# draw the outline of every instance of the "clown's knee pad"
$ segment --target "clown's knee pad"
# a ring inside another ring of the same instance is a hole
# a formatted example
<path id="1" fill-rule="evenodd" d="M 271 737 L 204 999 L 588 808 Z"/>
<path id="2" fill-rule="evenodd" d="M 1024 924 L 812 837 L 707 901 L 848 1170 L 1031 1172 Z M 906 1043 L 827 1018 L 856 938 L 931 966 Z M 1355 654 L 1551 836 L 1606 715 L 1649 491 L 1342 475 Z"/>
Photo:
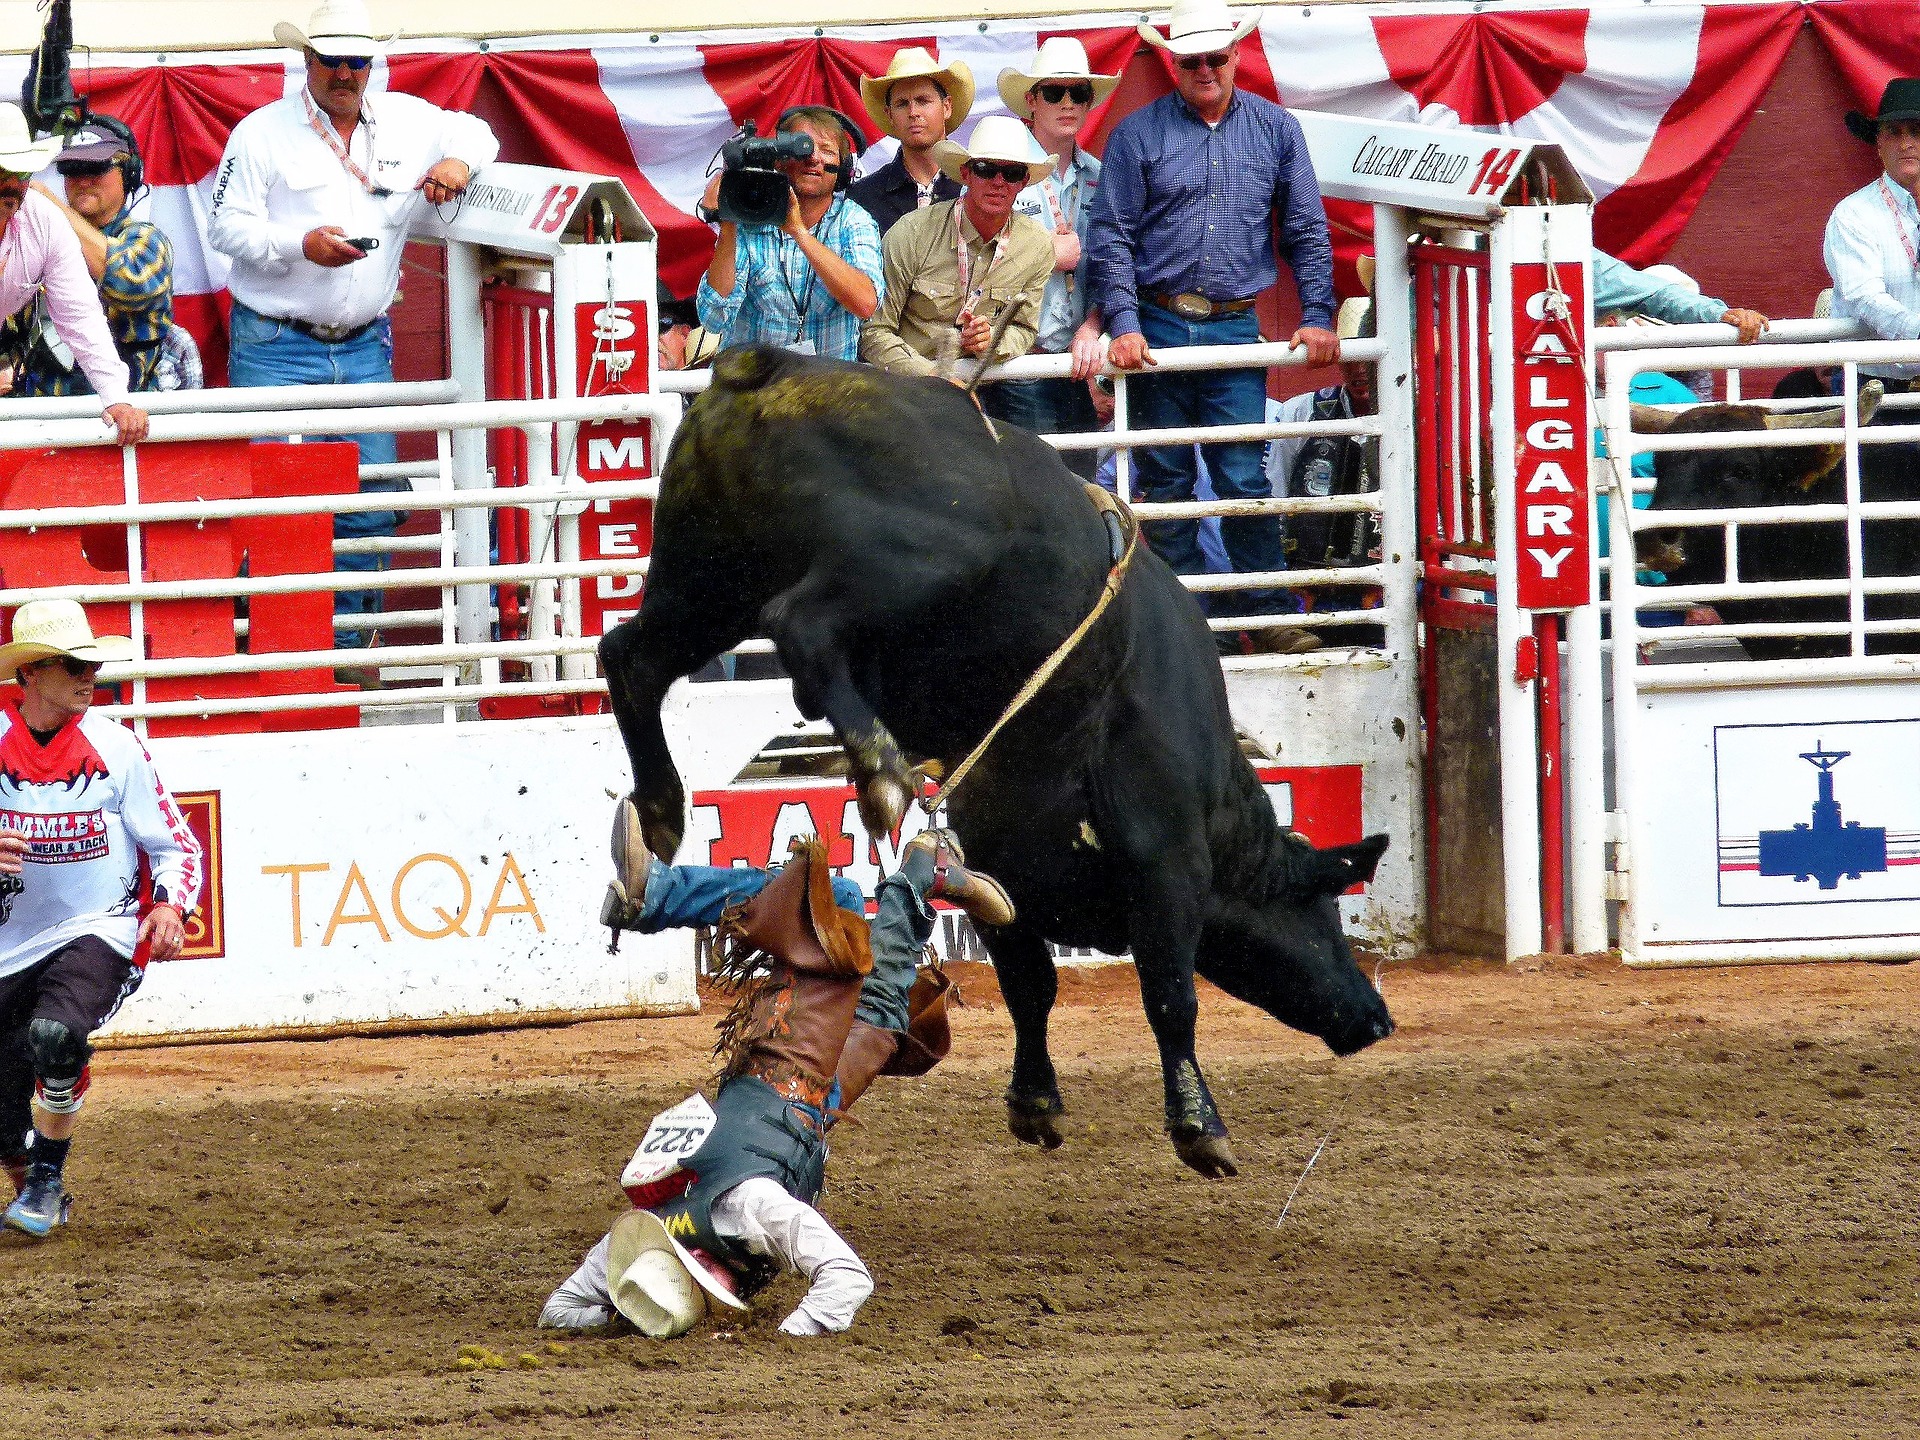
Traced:
<path id="1" fill-rule="evenodd" d="M 64 1023 L 56 1019 L 37 1017 L 29 1022 L 27 1038 L 36 1078 L 36 1089 L 41 1108 L 52 1114 L 71 1113 L 79 1109 L 88 1084 L 88 1062 L 92 1049 L 84 1036 L 77 1035 Z"/>

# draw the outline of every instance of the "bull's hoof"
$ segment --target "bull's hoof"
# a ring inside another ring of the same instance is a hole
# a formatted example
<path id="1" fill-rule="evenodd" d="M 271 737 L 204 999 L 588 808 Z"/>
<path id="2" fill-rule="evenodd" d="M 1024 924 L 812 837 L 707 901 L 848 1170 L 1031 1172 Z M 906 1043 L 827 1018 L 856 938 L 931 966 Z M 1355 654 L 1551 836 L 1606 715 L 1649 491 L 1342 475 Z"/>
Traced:
<path id="1" fill-rule="evenodd" d="M 1225 1136 L 1205 1133 L 1181 1133 L 1175 1132 L 1173 1142 L 1178 1156 L 1185 1164 L 1207 1178 L 1230 1178 L 1238 1175 L 1237 1161 Z"/>
<path id="2" fill-rule="evenodd" d="M 640 822 L 640 833 L 647 850 L 654 856 L 669 864 L 677 853 L 683 837 L 683 828 L 678 806 L 670 816 L 663 807 L 652 801 L 642 801 L 637 804 Z"/>
<path id="3" fill-rule="evenodd" d="M 914 793 L 903 771 L 897 774 L 883 771 L 872 776 L 860 787 L 858 803 L 862 821 L 869 835 L 885 836 L 894 834 L 899 828 L 913 799 Z"/>
<path id="4" fill-rule="evenodd" d="M 1009 1094 L 1006 1098 L 1009 1128 L 1014 1137 L 1023 1143 L 1037 1146 L 1049 1151 L 1059 1148 L 1065 1139 L 1059 1124 L 1059 1117 L 1064 1114 L 1064 1104 L 1056 1098 L 1044 1099 L 1026 1099 Z"/>

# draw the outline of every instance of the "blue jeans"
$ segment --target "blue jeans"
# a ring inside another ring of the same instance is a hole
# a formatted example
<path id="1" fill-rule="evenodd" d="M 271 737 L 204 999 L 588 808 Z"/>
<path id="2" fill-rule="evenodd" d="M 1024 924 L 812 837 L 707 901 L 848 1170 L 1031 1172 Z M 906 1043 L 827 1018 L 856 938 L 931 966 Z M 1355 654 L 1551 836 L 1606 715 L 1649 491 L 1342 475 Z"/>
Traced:
<path id="1" fill-rule="evenodd" d="M 235 302 L 230 321 L 229 382 L 236 387 L 308 384 L 384 383 L 393 381 L 391 323 L 384 315 L 357 338 L 343 344 L 326 344 Z M 376 511 L 335 516 L 334 533 L 337 538 L 393 535 L 401 522 L 401 511 Z M 361 464 L 392 464 L 397 458 L 397 437 L 389 433 L 353 436 L 317 435 L 308 438 L 317 441 L 352 439 L 359 449 Z M 335 614 L 373 614 L 382 610 L 382 591 L 336 591 Z M 377 555 L 338 556 L 334 569 L 347 572 L 376 572 L 387 568 L 385 557 Z M 406 480 L 361 480 L 361 493 L 405 492 L 411 488 Z M 335 643 L 343 649 L 367 644 L 365 631 L 337 632 Z"/>
<path id="2" fill-rule="evenodd" d="M 1131 424 L 1142 429 L 1260 423 L 1265 419 L 1266 382 L 1263 368 L 1156 375 L 1150 370 L 1130 381 Z M 1271 498 L 1271 487 L 1263 467 L 1263 444 L 1252 442 L 1147 447 L 1135 451 L 1138 497 L 1152 503 L 1192 500 L 1197 481 L 1196 449 L 1203 460 L 1215 493 L 1222 500 Z M 1157 306 L 1142 303 L 1139 312 L 1143 336 L 1152 348 L 1256 343 L 1259 339 L 1258 319 L 1252 310 L 1191 322 Z M 1220 523 L 1224 547 L 1234 573 L 1278 571 L 1285 568 L 1281 522 L 1277 516 L 1227 518 Z M 1152 548 L 1179 574 L 1200 574 L 1207 570 L 1195 520 L 1151 522 L 1143 527 Z M 1291 593 L 1259 590 L 1224 593 L 1215 601 L 1230 613 L 1286 613 L 1303 607 Z"/>
<path id="3" fill-rule="evenodd" d="M 897 873 L 880 883 L 877 915 L 870 930 L 874 967 L 863 983 L 855 1016 L 882 1029 L 902 1031 L 907 1025 L 907 993 L 914 980 L 918 958 L 932 931 L 934 912 L 922 896 L 931 883 L 930 869 L 923 880 Z M 777 871 L 742 867 L 670 866 L 651 860 L 637 930 L 650 934 L 671 928 L 715 925 L 729 905 L 746 901 L 764 889 Z M 865 900 L 859 886 L 838 875 L 831 882 L 836 905 L 864 918 Z"/>
<path id="4" fill-rule="evenodd" d="M 1039 434 L 1093 433 L 1100 428 L 1085 381 L 1066 378 L 999 382 L 982 387 L 978 394 L 982 410 L 988 415 Z M 1088 481 L 1094 478 L 1098 452 L 1093 450 L 1060 451 L 1061 459 L 1072 471 Z"/>

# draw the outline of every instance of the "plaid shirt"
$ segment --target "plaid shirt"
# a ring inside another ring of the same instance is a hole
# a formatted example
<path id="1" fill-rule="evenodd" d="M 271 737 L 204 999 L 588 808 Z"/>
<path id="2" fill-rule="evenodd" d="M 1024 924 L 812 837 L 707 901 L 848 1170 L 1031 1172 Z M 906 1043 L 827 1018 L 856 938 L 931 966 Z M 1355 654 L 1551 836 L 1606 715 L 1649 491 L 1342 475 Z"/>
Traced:
<path id="1" fill-rule="evenodd" d="M 131 391 L 147 391 L 159 388 L 155 378 L 163 344 L 172 328 L 172 252 L 169 242 L 155 224 L 132 219 L 130 208 L 125 208 L 102 229 L 108 240 L 106 267 L 98 288 L 116 350 L 128 365 Z M 80 368 L 64 369 L 43 346 L 33 346 L 15 393 L 32 396 L 63 396 L 92 394 L 93 388 Z"/>
<path id="2" fill-rule="evenodd" d="M 776 226 L 739 227 L 736 242 L 736 279 L 732 294 L 721 296 L 702 277 L 696 297 L 701 323 L 727 346 L 755 343 L 789 346 L 804 338 L 820 356 L 852 361 L 858 356 L 861 321 L 832 298 L 795 241 Z M 884 300 L 885 289 L 879 228 L 865 209 L 837 195 L 812 231 L 817 239 L 874 282 L 877 298 Z"/>

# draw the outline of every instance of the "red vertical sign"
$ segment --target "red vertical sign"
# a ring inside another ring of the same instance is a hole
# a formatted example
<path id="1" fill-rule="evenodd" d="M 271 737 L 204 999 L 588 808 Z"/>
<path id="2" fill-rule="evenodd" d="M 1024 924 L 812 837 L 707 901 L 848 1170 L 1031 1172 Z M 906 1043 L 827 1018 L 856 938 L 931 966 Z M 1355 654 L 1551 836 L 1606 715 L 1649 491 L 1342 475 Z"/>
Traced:
<path id="1" fill-rule="evenodd" d="M 1514 516 L 1517 605 L 1522 609 L 1563 610 L 1587 604 L 1591 596 L 1590 547 L 1592 503 L 1588 480 L 1591 425 L 1588 394 L 1583 374 L 1585 311 L 1584 274 L 1580 265 L 1555 265 L 1559 289 L 1552 288 L 1546 264 L 1524 263 L 1512 266 L 1514 355 L 1513 392 L 1516 445 Z"/>
<path id="2" fill-rule="evenodd" d="M 650 307 L 643 302 L 582 302 L 575 306 L 576 393 L 585 396 L 647 392 L 653 353 L 653 327 Z M 587 481 L 645 479 L 656 472 L 652 422 L 643 419 L 581 423 L 576 439 L 576 467 Z M 643 500 L 597 501 L 580 519 L 581 560 L 645 558 L 651 547 L 651 503 Z M 603 576 L 582 582 L 582 633 L 597 636 L 638 612 L 641 586 L 637 569 L 634 574 Z"/>

